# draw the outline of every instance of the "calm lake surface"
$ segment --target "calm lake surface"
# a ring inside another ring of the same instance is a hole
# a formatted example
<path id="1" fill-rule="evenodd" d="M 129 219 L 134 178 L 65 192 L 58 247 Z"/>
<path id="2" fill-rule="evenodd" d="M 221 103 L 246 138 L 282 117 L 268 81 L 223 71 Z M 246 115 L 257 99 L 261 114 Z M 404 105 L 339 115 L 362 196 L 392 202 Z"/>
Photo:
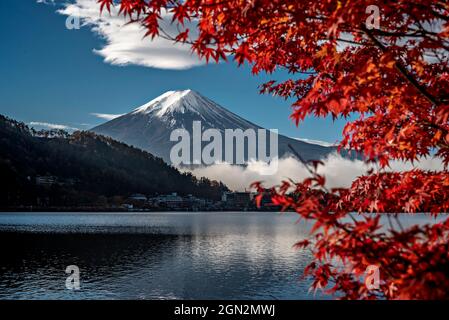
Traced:
<path id="1" fill-rule="evenodd" d="M 294 214 L 264 213 L 219 213 L 0 213 L 0 240 L 2 251 L 0 270 L 0 299 L 321 299 L 330 297 L 309 293 L 309 281 L 301 279 L 302 271 L 311 258 L 307 251 L 297 251 L 292 248 L 295 242 L 307 237 L 309 227 L 303 223 L 295 223 L 297 218 Z M 68 265 L 76 265 L 80 268 L 81 288 L 78 292 L 67 290 L 65 286 L 66 275 L 65 270 Z M 429 217 L 419 216 L 413 219 L 429 222 Z"/>
<path id="2" fill-rule="evenodd" d="M 2 251 L 0 270 L 0 299 L 299 299 L 312 299 L 318 297 L 308 293 L 309 283 L 299 278 L 310 257 L 304 252 L 293 250 L 293 244 L 308 235 L 305 223 L 295 224 L 296 218 L 293 214 L 263 213 L 221 213 L 43 213 L 0 213 L 0 240 Z M 81 291 L 72 291 L 65 289 L 66 269 L 70 264 L 80 267 Z"/>

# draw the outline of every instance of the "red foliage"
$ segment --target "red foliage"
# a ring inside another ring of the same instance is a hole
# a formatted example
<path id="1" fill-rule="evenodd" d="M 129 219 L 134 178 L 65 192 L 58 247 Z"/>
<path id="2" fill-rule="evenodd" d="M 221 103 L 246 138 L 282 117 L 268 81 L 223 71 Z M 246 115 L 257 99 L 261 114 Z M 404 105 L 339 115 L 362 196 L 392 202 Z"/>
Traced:
<path id="1" fill-rule="evenodd" d="M 146 26 L 151 37 L 159 35 L 161 16 L 170 14 L 180 33 L 172 36 L 173 40 L 191 44 L 193 51 L 203 58 L 217 61 L 232 56 L 239 65 L 249 63 L 254 74 L 273 71 L 282 68 L 300 76 L 281 83 L 272 81 L 262 86 L 261 91 L 296 100 L 291 117 L 297 124 L 310 115 L 340 117 L 359 116 L 345 127 L 340 147 L 354 150 L 364 154 L 367 162 L 378 162 L 382 169 L 359 178 L 348 189 L 326 190 L 324 178 L 311 169 L 311 178 L 295 184 L 287 182 L 272 190 L 274 203 L 294 210 L 304 219 L 313 222 L 313 240 L 298 243 L 298 247 L 311 249 L 315 258 L 305 271 L 313 277 L 314 288 L 331 286 L 330 292 L 337 292 L 345 298 L 405 298 L 420 299 L 449 297 L 449 221 L 404 229 L 400 226 L 381 229 L 379 216 L 369 213 L 426 212 L 436 215 L 449 210 L 449 171 L 435 172 L 415 170 L 401 173 L 388 173 L 383 170 L 391 160 L 415 160 L 434 153 L 449 164 L 449 74 L 448 65 L 449 43 L 449 6 L 447 2 L 436 0 L 397 1 L 265 0 L 121 0 L 121 12 Z M 360 276 L 369 265 L 380 265 L 382 282 L 379 290 L 368 290 Z M 365 24 L 370 14 L 366 9 L 371 5 L 377 5 L 380 11 L 380 28 L 371 28 Z M 189 34 L 183 23 L 188 20 L 195 21 L 197 26 L 196 38 L 188 40 Z M 114 5 L 112 0 L 99 0 L 102 8 Z M 351 266 L 352 274 L 342 270 L 341 264 Z"/>

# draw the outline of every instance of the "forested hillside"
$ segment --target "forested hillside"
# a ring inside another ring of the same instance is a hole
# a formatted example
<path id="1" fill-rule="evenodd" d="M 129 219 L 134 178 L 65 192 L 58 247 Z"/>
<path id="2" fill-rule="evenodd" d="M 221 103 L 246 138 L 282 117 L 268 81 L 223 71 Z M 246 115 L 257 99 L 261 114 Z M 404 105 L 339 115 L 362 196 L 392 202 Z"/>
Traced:
<path id="1" fill-rule="evenodd" d="M 0 116 L 0 174 L 2 181 L 0 185 L 0 207 L 25 205 L 68 206 L 99 205 L 107 205 L 123 199 L 134 193 L 150 194 L 177 192 L 182 195 L 189 194 L 210 199 L 219 199 L 222 191 L 227 189 L 223 184 L 205 179 L 197 179 L 190 174 L 180 173 L 177 169 L 166 164 L 161 159 L 141 150 L 90 132 L 76 132 L 70 135 L 62 131 L 36 131 L 19 122 Z M 35 179 L 40 177 L 52 177 L 55 181 L 46 185 L 38 185 Z"/>

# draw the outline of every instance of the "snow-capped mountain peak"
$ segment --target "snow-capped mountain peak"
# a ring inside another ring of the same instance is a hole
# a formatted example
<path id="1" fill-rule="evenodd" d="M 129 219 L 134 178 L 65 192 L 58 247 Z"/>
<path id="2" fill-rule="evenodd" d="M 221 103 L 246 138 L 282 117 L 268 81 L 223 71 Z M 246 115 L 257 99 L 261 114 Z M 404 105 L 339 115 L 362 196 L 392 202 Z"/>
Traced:
<path id="1" fill-rule="evenodd" d="M 187 90 L 169 91 L 163 94 L 140 107 L 134 110 L 133 114 L 144 114 L 155 113 L 156 116 L 161 117 L 168 114 L 172 114 L 174 112 L 180 113 L 184 113 L 188 111 L 198 113 L 202 110 L 198 110 L 202 105 L 200 101 L 203 98 L 199 94 L 192 90 L 188 89 Z"/>
<path id="2" fill-rule="evenodd" d="M 227 129 L 235 130 L 239 129 L 245 131 L 249 129 L 257 131 L 263 128 L 237 115 L 197 92 L 192 90 L 181 90 L 179 91 L 169 91 L 161 95 L 129 113 L 105 123 L 92 129 L 93 131 L 148 151 L 170 163 L 170 152 L 176 141 L 171 141 L 171 133 L 176 129 L 186 129 L 192 137 L 194 121 L 200 121 L 202 131 L 213 128 L 224 134 Z M 320 159 L 334 151 L 334 147 L 326 147 L 297 140 L 279 135 L 279 156 L 281 157 L 291 152 L 290 145 L 306 159 Z"/>

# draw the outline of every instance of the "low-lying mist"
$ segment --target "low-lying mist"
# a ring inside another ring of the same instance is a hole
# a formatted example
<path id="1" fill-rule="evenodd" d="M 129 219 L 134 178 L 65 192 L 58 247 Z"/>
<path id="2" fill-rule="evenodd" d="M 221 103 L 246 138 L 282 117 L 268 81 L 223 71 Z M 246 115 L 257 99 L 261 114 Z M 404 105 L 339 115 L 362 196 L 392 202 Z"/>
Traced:
<path id="1" fill-rule="evenodd" d="M 206 177 L 210 179 L 222 181 L 231 189 L 237 191 L 249 190 L 251 183 L 258 181 L 262 181 L 266 187 L 270 187 L 280 184 L 283 180 L 290 179 L 294 181 L 300 181 L 311 175 L 309 173 L 302 163 L 295 158 L 291 157 L 287 157 L 279 160 L 279 167 L 277 173 L 270 175 L 263 175 L 262 173 L 267 164 L 256 161 L 248 163 L 246 167 L 223 163 L 196 168 L 188 171 L 198 177 Z M 318 172 L 326 177 L 326 185 L 328 188 L 339 187 L 349 187 L 351 183 L 355 178 L 364 174 L 371 168 L 378 169 L 377 165 L 368 165 L 360 160 L 352 160 L 342 157 L 335 153 L 323 160 L 324 166 L 320 166 Z M 419 168 L 425 170 L 443 170 L 443 165 L 441 159 L 429 157 L 413 163 L 409 162 L 392 161 L 386 171 L 406 171 L 415 168 Z"/>

